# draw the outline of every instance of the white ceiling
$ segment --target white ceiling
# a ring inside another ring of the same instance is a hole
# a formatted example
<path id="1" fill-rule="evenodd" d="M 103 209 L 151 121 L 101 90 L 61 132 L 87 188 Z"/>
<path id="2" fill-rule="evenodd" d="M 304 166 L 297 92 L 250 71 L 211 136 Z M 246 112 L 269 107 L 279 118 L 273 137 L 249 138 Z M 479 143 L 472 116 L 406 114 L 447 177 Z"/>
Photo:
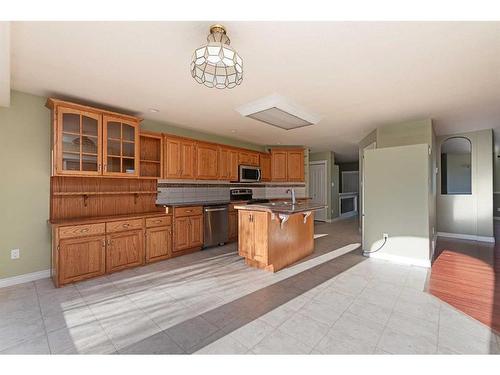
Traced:
<path id="1" fill-rule="evenodd" d="M 339 160 L 349 161 L 357 158 L 356 143 L 378 125 L 416 119 L 434 118 L 438 135 L 500 126 L 500 23 L 446 22 L 357 22 L 224 22 L 233 46 L 244 59 L 244 79 L 241 86 L 225 90 L 210 89 L 198 84 L 190 77 L 189 64 L 193 50 L 204 43 L 211 22 L 11 22 L 11 85 L 13 89 L 35 94 L 64 96 L 128 110 L 148 118 L 260 144 L 305 144 L 315 151 L 334 150 Z M 241 116 L 234 109 L 248 102 L 273 93 L 281 94 L 323 117 L 317 125 L 289 131 L 282 130 Z M 148 108 L 158 108 L 160 113 L 149 113 Z"/>

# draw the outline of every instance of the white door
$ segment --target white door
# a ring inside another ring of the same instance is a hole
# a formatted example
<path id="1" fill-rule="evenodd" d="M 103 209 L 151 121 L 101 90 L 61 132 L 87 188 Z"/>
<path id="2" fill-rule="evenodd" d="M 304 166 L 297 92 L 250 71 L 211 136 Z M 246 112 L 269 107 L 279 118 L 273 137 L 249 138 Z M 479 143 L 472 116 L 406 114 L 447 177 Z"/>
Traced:
<path id="1" fill-rule="evenodd" d="M 312 199 L 313 203 L 318 204 L 327 205 L 327 195 L 326 176 L 327 172 L 326 167 L 326 162 L 318 162 L 310 164 L 309 175 L 309 193 Z M 315 220 L 322 221 L 326 221 L 327 215 L 327 208 L 315 211 Z"/>

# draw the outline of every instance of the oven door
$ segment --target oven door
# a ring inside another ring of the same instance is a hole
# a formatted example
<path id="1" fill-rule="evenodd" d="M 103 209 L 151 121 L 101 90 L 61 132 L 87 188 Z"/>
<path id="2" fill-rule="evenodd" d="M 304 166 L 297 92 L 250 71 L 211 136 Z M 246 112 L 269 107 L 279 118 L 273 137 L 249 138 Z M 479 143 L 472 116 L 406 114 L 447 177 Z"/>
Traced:
<path id="1" fill-rule="evenodd" d="M 239 171 L 239 181 L 242 182 L 256 182 L 260 181 L 261 175 L 260 168 L 256 167 L 249 166 L 245 166 L 241 165 Z"/>

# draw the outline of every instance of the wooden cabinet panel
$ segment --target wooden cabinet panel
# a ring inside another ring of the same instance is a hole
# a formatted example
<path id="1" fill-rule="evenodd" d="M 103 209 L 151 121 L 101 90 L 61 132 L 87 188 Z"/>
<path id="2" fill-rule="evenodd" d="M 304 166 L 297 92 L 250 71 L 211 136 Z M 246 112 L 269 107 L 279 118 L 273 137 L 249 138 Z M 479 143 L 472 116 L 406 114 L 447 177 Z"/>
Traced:
<path id="1" fill-rule="evenodd" d="M 171 216 L 162 216 L 164 217 L 146 218 L 146 226 L 147 228 L 165 226 L 169 226 L 172 224 L 172 220 Z"/>
<path id="2" fill-rule="evenodd" d="M 172 253 L 172 234 L 170 226 L 166 226 L 162 227 L 158 227 L 148 228 L 146 231 L 146 246 L 145 253 L 146 263 L 157 261 L 171 257 Z"/>
<path id="3" fill-rule="evenodd" d="M 232 181 L 238 181 L 239 173 L 239 159 L 238 152 L 235 150 L 231 150 L 229 153 L 229 157 L 230 161 L 229 166 L 229 180 Z"/>
<path id="4" fill-rule="evenodd" d="M 105 273 L 105 236 L 101 235 L 60 240 L 58 254 L 58 279 L 60 285 L 101 275 Z"/>
<path id="5" fill-rule="evenodd" d="M 196 177 L 199 179 L 218 179 L 219 175 L 219 147 L 216 145 L 198 142 L 196 149 Z"/>
<path id="6" fill-rule="evenodd" d="M 233 212 L 229 212 L 228 217 L 228 233 L 229 241 L 235 241 L 238 237 L 238 213 L 234 211 Z"/>
<path id="7" fill-rule="evenodd" d="M 165 167 L 164 176 L 166 178 L 180 178 L 181 174 L 181 143 L 180 139 L 174 138 L 166 138 L 164 142 L 164 149 L 165 147 L 164 156 L 164 169 Z"/>
<path id="8" fill-rule="evenodd" d="M 119 117 L 108 116 L 104 115 L 103 120 L 103 174 L 111 176 L 139 176 L 139 123 L 123 119 Z"/>
<path id="9" fill-rule="evenodd" d="M 238 238 L 238 247 L 239 255 L 265 264 L 267 263 L 268 245 L 268 212 L 260 212 L 239 210 L 239 220 L 238 225 L 239 229 Z"/>
<path id="10" fill-rule="evenodd" d="M 259 155 L 257 152 L 245 151 L 239 151 L 239 157 L 238 155 L 240 165 L 259 166 Z"/>
<path id="11" fill-rule="evenodd" d="M 106 225 L 106 232 L 117 232 L 136 229 L 142 229 L 143 227 L 143 219 L 135 219 L 133 220 L 127 220 L 119 221 L 107 222 Z"/>
<path id="12" fill-rule="evenodd" d="M 81 236 L 85 236 L 103 234 L 105 233 L 105 223 L 100 223 L 98 224 L 94 224 L 80 225 L 60 227 L 59 230 L 59 237 L 60 239 L 80 237 Z"/>
<path id="13" fill-rule="evenodd" d="M 181 167 L 180 178 L 190 179 L 194 179 L 196 176 L 196 146 L 194 141 L 186 140 L 182 140 L 180 145 Z"/>
<path id="14" fill-rule="evenodd" d="M 272 180 L 273 181 L 287 181 L 287 151 L 279 150 L 272 150 L 271 155 Z"/>
<path id="15" fill-rule="evenodd" d="M 304 150 L 291 150 L 287 152 L 287 180 L 290 181 L 300 181 L 298 182 L 304 181 Z"/>
<path id="16" fill-rule="evenodd" d="M 174 223 L 174 235 L 173 240 L 174 244 L 173 251 L 178 251 L 188 249 L 190 248 L 190 230 L 189 221 L 190 221 L 189 217 L 182 217 L 178 218 L 175 218 Z"/>
<path id="17" fill-rule="evenodd" d="M 192 216 L 188 219 L 190 219 L 189 226 L 190 224 L 190 248 L 198 247 L 199 246 L 203 246 L 203 218 L 200 214 L 200 216 Z"/>
<path id="18" fill-rule="evenodd" d="M 253 250 L 254 240 L 253 242 L 254 234 L 254 228 L 251 221 L 251 214 L 249 211 L 239 210 L 238 215 L 238 251 L 239 255 L 245 257 L 245 258 L 250 257 L 250 254 L 253 254 Z"/>
<path id="19" fill-rule="evenodd" d="M 261 176 L 261 180 L 264 181 L 271 181 L 271 155 L 269 154 L 260 154 L 260 160 Z"/>
<path id="20" fill-rule="evenodd" d="M 268 263 L 268 239 L 267 235 L 268 231 L 268 217 L 269 213 L 265 212 L 252 212 L 252 220 L 254 236 L 253 259 L 261 263 L 266 264 Z"/>
<path id="21" fill-rule="evenodd" d="M 134 230 L 130 231 L 120 232 L 107 235 L 106 264 L 106 271 L 111 272 L 118 271 L 127 268 L 144 264 L 144 245 L 143 230 Z"/>
<path id="22" fill-rule="evenodd" d="M 239 166 L 238 151 L 230 148 L 224 147 L 219 147 L 219 179 L 223 180 L 236 181 L 238 180 L 238 170 Z"/>

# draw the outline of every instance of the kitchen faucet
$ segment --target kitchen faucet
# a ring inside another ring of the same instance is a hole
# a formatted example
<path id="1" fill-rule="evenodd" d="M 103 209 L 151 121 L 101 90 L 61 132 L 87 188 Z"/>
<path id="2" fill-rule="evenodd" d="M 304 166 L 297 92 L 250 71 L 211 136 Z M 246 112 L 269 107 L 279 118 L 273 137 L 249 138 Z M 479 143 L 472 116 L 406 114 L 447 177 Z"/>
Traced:
<path id="1" fill-rule="evenodd" d="M 291 194 L 292 205 L 295 205 L 297 203 L 296 200 L 295 192 L 294 188 L 290 188 L 292 189 L 287 189 L 286 191 L 287 195 L 288 193 L 292 193 Z"/>

